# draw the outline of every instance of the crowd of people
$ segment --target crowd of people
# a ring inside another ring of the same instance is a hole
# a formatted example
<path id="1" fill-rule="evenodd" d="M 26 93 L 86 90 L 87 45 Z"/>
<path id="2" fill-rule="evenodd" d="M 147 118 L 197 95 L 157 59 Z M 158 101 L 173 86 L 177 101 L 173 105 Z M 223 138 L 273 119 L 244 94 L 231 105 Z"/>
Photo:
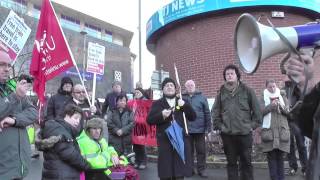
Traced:
<path id="1" fill-rule="evenodd" d="M 253 140 L 253 132 L 261 135 L 261 147 L 267 158 L 270 176 L 271 180 L 284 180 L 286 175 L 284 166 L 285 154 L 288 154 L 290 168 L 287 174 L 294 175 L 298 169 L 294 146 L 298 147 L 301 170 L 308 180 L 319 180 L 320 175 L 319 136 L 319 86 L 314 79 L 314 58 L 318 57 L 316 51 L 302 53 L 301 57 L 304 62 L 299 61 L 298 57 L 291 58 L 288 63 L 287 72 L 289 77 L 294 76 L 300 79 L 299 84 L 288 80 L 283 87 L 278 87 L 276 81 L 268 78 L 261 96 L 256 96 L 256 92 L 241 80 L 241 74 L 236 65 L 227 65 L 222 73 L 224 82 L 219 89 L 211 112 L 206 98 L 196 87 L 195 80 L 186 80 L 185 85 L 185 93 L 179 93 L 177 83 L 171 78 L 165 78 L 161 85 L 163 97 L 153 102 L 149 112 L 145 120 L 148 124 L 156 126 L 156 136 L 158 147 L 158 177 L 162 180 L 178 180 L 198 174 L 201 178 L 208 178 L 206 167 L 206 135 L 214 131 L 220 134 L 223 144 L 223 148 L 227 161 L 227 175 L 229 180 L 253 180 L 252 152 Z M 74 83 L 70 77 L 63 77 L 58 92 L 47 100 L 43 121 L 40 125 L 41 129 L 36 139 L 37 148 L 43 152 L 43 160 L 42 179 L 46 180 L 69 179 L 112 179 L 113 176 L 122 174 L 124 179 L 140 180 L 137 169 L 143 170 L 147 168 L 146 146 L 132 143 L 132 134 L 135 126 L 134 111 L 127 106 L 128 99 L 119 82 L 113 82 L 112 87 L 112 92 L 108 93 L 102 106 L 97 99 L 95 104 L 90 103 L 83 85 Z M 38 111 L 26 94 L 33 83 L 22 77 L 16 81 L 11 81 L 9 77 L 11 65 L 11 59 L 7 53 L 0 50 L 0 165 L 0 179 L 9 180 L 20 180 L 27 176 L 31 157 L 30 146 L 26 127 L 38 121 Z M 168 134 L 168 128 L 177 124 L 182 129 L 181 138 L 184 156 L 173 146 Z M 135 100 L 147 100 L 151 98 L 139 84 L 133 93 Z M 304 142 L 304 135 L 312 139 L 312 143 L 309 160 Z M 131 162 L 130 155 L 135 152 L 135 161 Z"/>

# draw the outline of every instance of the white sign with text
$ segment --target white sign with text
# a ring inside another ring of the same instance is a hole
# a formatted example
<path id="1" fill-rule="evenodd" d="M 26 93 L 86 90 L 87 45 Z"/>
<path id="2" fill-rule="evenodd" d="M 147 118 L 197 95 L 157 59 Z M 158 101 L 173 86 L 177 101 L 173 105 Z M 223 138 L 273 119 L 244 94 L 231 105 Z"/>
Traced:
<path id="1" fill-rule="evenodd" d="M 13 61 L 15 60 L 23 48 L 31 32 L 31 30 L 24 22 L 24 20 L 11 10 L 8 16 L 5 21 L 2 25 L 0 29 L 0 47 L 6 51 L 9 55 Z"/>
<path id="2" fill-rule="evenodd" d="M 88 45 L 88 50 L 87 67 L 87 72 L 95 73 L 98 74 L 103 75 L 104 73 L 105 55 L 105 47 L 96 43 L 89 42 Z"/>

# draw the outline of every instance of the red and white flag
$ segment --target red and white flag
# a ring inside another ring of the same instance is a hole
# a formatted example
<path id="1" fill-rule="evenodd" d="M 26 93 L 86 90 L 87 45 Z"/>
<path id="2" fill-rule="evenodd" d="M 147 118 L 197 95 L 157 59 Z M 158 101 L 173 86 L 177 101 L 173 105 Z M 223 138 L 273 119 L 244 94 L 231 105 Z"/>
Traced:
<path id="1" fill-rule="evenodd" d="M 56 76 L 65 71 L 70 67 L 74 66 L 74 62 L 72 54 L 66 40 L 51 3 L 50 0 L 43 0 L 42 3 L 40 18 L 36 34 L 36 37 L 33 50 L 32 59 L 30 66 L 30 74 L 34 76 L 34 84 L 33 89 L 37 94 L 40 102 L 44 104 L 45 83 Z"/>

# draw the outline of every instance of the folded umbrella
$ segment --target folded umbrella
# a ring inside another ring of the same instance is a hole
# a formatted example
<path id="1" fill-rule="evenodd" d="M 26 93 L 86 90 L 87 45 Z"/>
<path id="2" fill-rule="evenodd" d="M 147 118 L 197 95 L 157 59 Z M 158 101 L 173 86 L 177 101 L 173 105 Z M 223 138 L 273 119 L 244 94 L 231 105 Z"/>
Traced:
<path id="1" fill-rule="evenodd" d="M 174 120 L 173 120 L 171 124 L 165 131 L 172 145 L 184 163 L 185 163 L 185 156 L 184 147 L 183 132 L 182 132 L 183 130 L 178 123 Z"/>

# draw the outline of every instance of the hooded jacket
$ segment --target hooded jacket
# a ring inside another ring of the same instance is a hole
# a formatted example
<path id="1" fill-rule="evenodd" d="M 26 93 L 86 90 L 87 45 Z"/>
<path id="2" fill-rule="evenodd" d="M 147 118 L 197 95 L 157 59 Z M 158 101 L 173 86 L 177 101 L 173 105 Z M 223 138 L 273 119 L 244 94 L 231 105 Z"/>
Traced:
<path id="1" fill-rule="evenodd" d="M 68 101 L 71 99 L 72 99 L 71 92 L 67 92 L 63 90 L 63 86 L 68 83 L 72 85 L 73 87 L 73 83 L 70 77 L 63 77 L 61 81 L 61 84 L 59 89 L 58 90 L 57 94 L 53 95 L 48 101 L 46 109 L 45 118 L 45 120 L 49 120 L 58 118 L 62 112 L 64 106 L 63 105 Z"/>
<path id="2" fill-rule="evenodd" d="M 230 135 L 248 135 L 253 130 L 260 126 L 262 119 L 262 115 L 259 103 L 257 99 L 254 91 L 243 83 L 241 81 L 238 86 L 232 94 L 222 85 L 215 101 L 212 111 L 212 115 L 213 119 L 214 129 L 221 130 L 222 133 Z"/>
<path id="3" fill-rule="evenodd" d="M 29 170 L 31 149 L 27 134 L 26 127 L 34 122 L 37 118 L 37 110 L 32 104 L 27 97 L 20 98 L 14 93 L 12 88 L 8 87 L 8 84 L 0 84 L 0 121 L 6 117 L 10 116 L 15 118 L 15 125 L 11 127 L 4 128 L 0 134 L 0 175 L 0 179 L 6 180 L 16 178 L 20 179 L 26 176 Z"/>
<path id="4" fill-rule="evenodd" d="M 50 120 L 45 122 L 45 126 L 41 133 L 42 138 L 45 139 L 49 138 L 53 136 L 62 136 L 61 140 L 55 143 L 53 147 L 44 150 L 43 155 L 44 159 L 42 173 L 42 180 L 62 180 L 66 179 L 75 180 L 79 180 L 80 172 L 89 169 L 89 165 L 83 157 L 81 156 L 79 146 L 76 140 L 76 137 L 78 133 L 77 129 L 72 127 L 72 126 L 62 119 L 60 120 Z"/>
<path id="5" fill-rule="evenodd" d="M 81 154 L 88 161 L 90 165 L 93 169 L 101 169 L 111 167 L 113 166 L 111 159 L 112 156 L 118 156 L 117 152 L 115 150 L 112 146 L 109 146 L 105 138 L 103 138 L 103 123 L 102 119 L 94 118 L 86 122 L 87 123 L 85 129 L 77 139 L 80 148 Z M 96 140 L 91 137 L 90 138 L 89 129 L 91 128 L 97 128 L 101 129 L 101 131 L 100 136 L 98 140 Z M 110 170 L 106 170 L 103 172 L 107 175 L 108 175 L 112 172 Z"/>

